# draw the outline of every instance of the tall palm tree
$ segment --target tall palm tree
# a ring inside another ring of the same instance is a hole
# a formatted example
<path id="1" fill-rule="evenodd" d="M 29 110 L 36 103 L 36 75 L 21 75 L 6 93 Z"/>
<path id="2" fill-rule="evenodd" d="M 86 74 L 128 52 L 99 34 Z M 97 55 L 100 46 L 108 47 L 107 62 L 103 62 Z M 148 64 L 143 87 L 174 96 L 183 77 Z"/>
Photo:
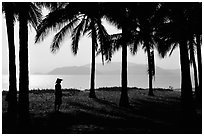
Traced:
<path id="1" fill-rule="evenodd" d="M 191 8 L 191 3 L 176 3 L 177 6 L 175 6 L 175 3 L 164 3 L 166 4 L 162 4 L 162 12 L 166 14 L 163 24 L 161 24 L 157 31 L 157 35 L 159 38 L 157 39 L 158 45 L 158 50 L 160 54 L 164 57 L 166 53 L 170 50 L 174 50 L 177 46 L 179 46 L 180 52 L 181 75 L 181 97 L 185 108 L 189 109 L 192 105 L 192 88 L 190 74 L 190 69 L 188 51 L 188 46 L 187 41 L 189 40 L 188 37 L 189 30 L 188 19 L 186 16 L 186 14 L 190 6 Z"/>
<path id="2" fill-rule="evenodd" d="M 105 3 L 103 4 L 104 10 L 104 17 L 112 24 L 117 27 L 117 28 L 122 30 L 122 33 L 120 34 L 116 34 L 112 35 L 112 39 L 115 47 L 117 48 L 121 46 L 122 48 L 122 66 L 121 79 L 121 83 L 122 87 L 120 100 L 119 105 L 120 106 L 126 107 L 129 106 L 128 94 L 127 89 L 127 83 L 128 85 L 127 78 L 127 46 L 131 44 L 132 44 L 132 36 L 131 32 L 135 26 L 135 22 L 136 20 L 131 18 L 132 14 L 132 9 L 136 8 L 137 4 L 138 3 Z"/>
<path id="3" fill-rule="evenodd" d="M 202 98 L 201 100 L 202 92 L 202 82 L 200 82 L 201 79 L 202 81 L 202 69 L 201 54 L 200 45 L 201 47 L 200 41 L 200 37 L 202 34 L 202 3 L 196 2 L 190 4 L 192 5 L 188 7 L 188 10 L 186 10 L 186 16 L 188 24 L 189 34 L 188 32 L 189 38 L 188 36 L 189 41 L 190 59 L 191 63 L 193 64 L 194 70 L 194 74 L 196 77 L 194 78 L 195 82 L 195 86 L 196 100 L 200 101 L 202 104 Z M 197 51 L 198 67 L 199 76 L 198 77 L 199 80 L 198 81 L 197 82 L 197 76 L 195 75 L 197 72 L 196 64 L 194 55 L 194 51 Z M 200 85 L 197 85 L 199 81 Z M 197 43 L 199 44 L 194 44 Z M 196 39 L 196 43 L 195 41 Z"/>
<path id="4" fill-rule="evenodd" d="M 194 51 L 195 53 L 194 40 L 193 39 L 189 41 L 189 52 L 190 56 L 189 54 L 190 58 L 190 63 L 192 64 L 194 72 L 194 80 L 195 84 L 194 82 L 195 86 L 195 93 L 197 96 L 198 92 L 198 81 L 197 72 L 197 68 L 195 59 L 195 55 Z"/>
<path id="5" fill-rule="evenodd" d="M 52 12 L 45 18 L 39 26 L 38 29 L 36 37 L 36 42 L 38 42 L 44 39 L 44 37 L 48 34 L 50 30 L 59 30 L 59 31 L 54 37 L 51 47 L 52 52 L 56 52 L 60 47 L 60 44 L 63 40 L 68 32 L 71 32 L 72 42 L 72 50 L 75 56 L 77 54 L 79 41 L 82 35 L 88 34 L 92 39 L 92 54 L 91 75 L 91 81 L 89 97 L 92 98 L 96 98 L 94 87 L 95 88 L 94 82 L 95 84 L 95 57 L 96 53 L 95 51 L 99 48 L 98 45 L 99 43 L 102 56 L 106 56 L 107 60 L 109 59 L 107 54 L 106 53 L 108 49 L 108 42 L 109 36 L 105 28 L 102 24 L 101 20 L 102 16 L 100 9 L 101 8 L 100 3 L 68 3 L 67 5 Z M 89 8 L 86 7 L 91 7 Z"/>
<path id="6" fill-rule="evenodd" d="M 154 40 L 155 34 L 154 36 L 155 30 L 155 21 L 154 17 L 156 13 L 156 11 L 158 7 L 158 3 L 154 3 L 139 3 L 137 7 L 138 8 L 133 9 L 135 14 L 134 15 L 138 20 L 138 26 L 133 34 L 134 35 L 135 44 L 132 44 L 131 49 L 131 51 L 134 55 L 137 50 L 138 46 L 142 44 L 143 45 L 143 49 L 147 52 L 148 64 L 149 85 L 149 95 L 152 96 L 154 95 L 152 86 L 152 82 L 153 78 L 155 75 L 154 50 L 154 45 L 156 44 Z"/>
<path id="7" fill-rule="evenodd" d="M 14 35 L 14 26 L 15 18 L 17 15 L 16 11 L 15 10 L 15 3 L 11 2 L 4 2 L 2 3 L 3 11 L 5 14 L 7 30 L 8 41 L 9 57 L 9 90 L 7 98 L 8 98 L 8 118 L 11 120 L 10 125 L 15 125 L 15 123 L 17 116 L 17 90 L 16 75 L 16 71 L 15 56 L 15 52 Z"/>
<path id="8" fill-rule="evenodd" d="M 19 69 L 20 67 L 19 76 L 19 116 L 21 121 L 24 122 L 24 121 L 27 122 L 29 118 L 29 80 L 28 61 L 28 24 L 31 24 L 35 29 L 39 23 L 41 19 L 41 11 L 37 8 L 35 4 L 30 2 L 19 2 L 21 3 L 16 3 L 19 16 L 19 43 L 20 47 L 19 54 Z"/>
<path id="9" fill-rule="evenodd" d="M 190 20 L 189 18 L 191 26 L 191 27 L 194 31 L 196 41 L 197 53 L 198 70 L 199 87 L 198 92 L 196 96 L 196 97 L 199 102 L 201 106 L 202 104 L 202 61 L 201 48 L 202 42 L 201 44 L 202 30 L 202 3 L 200 2 L 195 2 L 192 7 L 190 11 Z"/>
<path id="10" fill-rule="evenodd" d="M 201 48 L 201 44 L 202 46 L 201 41 L 201 35 L 200 34 L 196 34 L 196 38 L 197 52 L 198 67 L 198 73 L 199 73 L 198 75 L 199 79 L 198 77 L 199 81 L 199 87 L 197 88 L 199 88 L 197 96 L 198 101 L 202 104 L 202 61 Z"/>

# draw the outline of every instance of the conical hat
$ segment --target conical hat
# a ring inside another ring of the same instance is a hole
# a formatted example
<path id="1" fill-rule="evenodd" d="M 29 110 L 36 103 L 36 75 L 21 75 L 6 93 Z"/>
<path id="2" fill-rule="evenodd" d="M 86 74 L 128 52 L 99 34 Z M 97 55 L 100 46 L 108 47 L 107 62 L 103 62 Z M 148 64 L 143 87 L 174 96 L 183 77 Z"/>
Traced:
<path id="1" fill-rule="evenodd" d="M 57 77 L 56 83 L 61 83 L 62 79 L 58 78 Z"/>

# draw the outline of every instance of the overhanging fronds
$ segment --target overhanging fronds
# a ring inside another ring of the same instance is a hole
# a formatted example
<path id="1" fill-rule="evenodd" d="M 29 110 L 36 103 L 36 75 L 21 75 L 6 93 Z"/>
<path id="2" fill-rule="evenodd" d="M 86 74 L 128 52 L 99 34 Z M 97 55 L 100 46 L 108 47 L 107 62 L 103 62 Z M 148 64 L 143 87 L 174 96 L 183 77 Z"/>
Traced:
<path id="1" fill-rule="evenodd" d="M 65 36 L 67 33 L 72 31 L 74 27 L 78 22 L 78 20 L 80 19 L 76 18 L 74 19 L 60 30 L 54 37 L 53 41 L 51 45 L 51 52 L 55 53 L 59 48 L 62 41 L 64 40 Z"/>
<path id="2" fill-rule="evenodd" d="M 37 33 L 35 39 L 35 41 L 36 43 L 43 40 L 47 35 L 50 31 L 54 30 L 58 30 L 59 29 L 67 23 L 71 22 L 73 18 L 75 18 L 77 15 L 78 11 L 74 9 L 72 8 L 74 7 L 71 7 L 67 6 L 66 8 L 58 9 L 48 14 L 45 19 L 44 19 L 38 27 Z"/>
<path id="3" fill-rule="evenodd" d="M 76 28 L 74 28 L 74 29 L 71 36 L 72 38 L 72 51 L 74 55 L 76 55 L 78 50 L 78 44 L 81 36 L 84 29 L 85 20 L 84 17 Z"/>

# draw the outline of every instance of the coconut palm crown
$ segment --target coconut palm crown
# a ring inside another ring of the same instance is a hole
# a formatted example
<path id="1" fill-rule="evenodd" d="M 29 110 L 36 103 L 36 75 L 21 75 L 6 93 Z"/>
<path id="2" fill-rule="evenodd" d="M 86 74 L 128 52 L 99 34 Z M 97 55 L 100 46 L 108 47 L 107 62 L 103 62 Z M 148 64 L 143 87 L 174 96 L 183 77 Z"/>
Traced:
<path id="1" fill-rule="evenodd" d="M 97 97 L 95 95 L 94 87 L 95 71 L 95 60 L 96 50 L 101 50 L 99 51 L 102 55 L 102 61 L 104 61 L 104 56 L 107 61 L 111 59 L 111 55 L 107 52 L 109 52 L 109 36 L 105 28 L 102 24 L 101 19 L 103 16 L 100 11 L 101 8 L 100 3 L 67 3 L 67 5 L 63 7 L 57 9 L 52 12 L 50 12 L 38 27 L 36 38 L 36 42 L 38 42 L 44 39 L 50 31 L 55 30 L 55 31 L 59 30 L 54 37 L 54 38 L 51 45 L 51 51 L 55 53 L 59 49 L 62 42 L 65 38 L 68 33 L 71 33 L 71 37 L 72 41 L 71 45 L 73 54 L 76 55 L 78 50 L 78 45 L 81 37 L 86 34 L 92 38 L 92 57 L 91 80 L 91 87 L 89 97 L 93 98 Z"/>

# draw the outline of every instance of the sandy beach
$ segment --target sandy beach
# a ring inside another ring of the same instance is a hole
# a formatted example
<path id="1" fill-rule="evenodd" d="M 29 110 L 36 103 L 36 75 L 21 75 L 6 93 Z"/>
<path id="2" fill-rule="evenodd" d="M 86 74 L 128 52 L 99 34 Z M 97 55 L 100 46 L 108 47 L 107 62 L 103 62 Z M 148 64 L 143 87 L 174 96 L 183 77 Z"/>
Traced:
<path id="1" fill-rule="evenodd" d="M 128 92 L 130 107 L 126 108 L 122 108 L 118 106 L 120 95 L 120 88 L 116 87 L 111 88 L 100 88 L 96 90 L 97 99 L 92 99 L 88 97 L 88 90 L 64 89 L 63 92 L 62 105 L 58 113 L 54 112 L 54 90 L 50 90 L 46 89 L 42 90 L 31 90 L 29 94 L 30 106 L 30 114 L 31 122 L 28 130 L 20 130 L 17 126 L 15 133 L 47 134 L 60 133 L 93 133 L 97 134 L 106 133 L 123 134 L 128 133 L 151 134 L 169 134 L 202 133 L 202 126 L 201 109 L 197 108 L 196 109 L 197 116 L 190 119 L 186 120 L 185 112 L 182 110 L 179 91 L 173 91 L 161 89 L 155 89 L 154 92 L 155 96 L 148 96 L 148 89 L 130 88 L 129 87 Z M 5 99 L 7 91 L 2 91 L 2 133 L 11 133 L 7 131 L 9 126 L 7 122 L 7 103 Z"/>

